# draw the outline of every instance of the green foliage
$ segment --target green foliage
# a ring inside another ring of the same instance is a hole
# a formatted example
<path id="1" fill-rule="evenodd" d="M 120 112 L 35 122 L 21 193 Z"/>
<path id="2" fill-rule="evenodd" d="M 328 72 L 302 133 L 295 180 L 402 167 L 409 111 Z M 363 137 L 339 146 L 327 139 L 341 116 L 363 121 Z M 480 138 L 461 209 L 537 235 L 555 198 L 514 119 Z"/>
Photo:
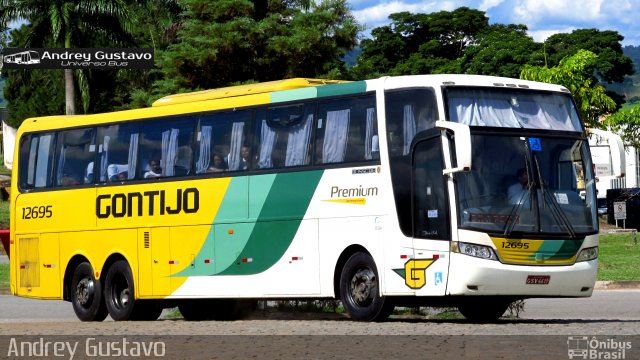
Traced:
<path id="1" fill-rule="evenodd" d="M 87 0 L 80 2 L 69 0 L 53 0 L 49 1 L 33 0 L 9 0 L 0 3 L 0 23 L 5 24 L 15 21 L 26 19 L 29 23 L 29 36 L 17 45 L 21 47 L 37 47 L 46 44 L 61 48 L 83 47 L 88 43 L 94 45 L 102 43 L 130 43 L 130 33 L 132 26 L 129 9 L 123 0 Z M 68 69 L 64 72 L 71 75 L 65 78 L 65 97 L 67 114 L 76 114 L 75 105 L 76 101 L 75 88 L 79 86 L 84 112 L 89 110 L 90 96 L 88 76 L 85 70 L 74 70 L 76 84 L 71 74 L 72 70 Z"/>
<path id="2" fill-rule="evenodd" d="M 9 264 L 0 264 L 0 289 L 8 289 L 10 285 L 10 283 Z"/>
<path id="3" fill-rule="evenodd" d="M 625 145 L 640 148 L 640 104 L 636 104 L 635 106 L 628 108 L 619 110 L 619 111 L 606 118 L 605 125 L 611 128 L 616 133 L 620 135 Z"/>
<path id="4" fill-rule="evenodd" d="M 640 269 L 637 264 L 640 262 L 640 243 L 632 241 L 632 235 L 628 233 L 622 233 L 618 234 L 604 234 L 600 235 L 598 280 L 606 281 L 609 280 L 640 280 Z"/>
<path id="5" fill-rule="evenodd" d="M 164 78 L 155 82 L 150 98 L 157 95 L 177 92 L 183 89 L 200 89 L 220 87 L 239 82 L 254 81 L 260 82 L 293 77 L 313 77 L 331 73 L 337 76 L 343 72 L 344 65 L 340 59 L 354 46 L 359 27 L 348 9 L 346 0 L 325 0 L 317 3 L 301 4 L 278 0 L 253 2 L 246 0 L 221 0 L 213 2 L 205 0 L 183 0 L 182 23 L 175 42 L 159 55 L 159 64 Z"/>
<path id="6" fill-rule="evenodd" d="M 599 118 L 603 115 L 613 112 L 616 108 L 616 104 L 610 97 L 606 95 L 604 87 L 595 83 L 589 71 L 598 60 L 598 56 L 590 51 L 580 50 L 576 54 L 567 57 L 561 60 L 558 66 L 551 67 L 526 65 L 519 76 L 523 79 L 558 84 L 565 87 L 572 92 L 582 117 L 588 127 L 602 127 Z"/>
<path id="7" fill-rule="evenodd" d="M 9 229 L 10 225 L 10 202 L 8 201 L 0 201 L 0 229 Z M 1 245 L 0 248 L 2 247 Z"/>
<path id="8" fill-rule="evenodd" d="M 352 78 L 368 78 L 384 75 L 420 74 L 433 73 L 462 72 L 461 59 L 469 46 L 476 43 L 480 34 L 489 28 L 488 19 L 482 11 L 462 7 L 450 12 L 444 11 L 428 14 L 412 14 L 408 12 L 390 14 L 391 24 L 371 30 L 372 39 L 366 39 L 361 42 L 362 53 L 358 59 L 358 63 L 352 70 Z"/>
<path id="9" fill-rule="evenodd" d="M 550 36 L 545 42 L 545 49 L 548 61 L 547 66 L 556 66 L 565 58 L 575 54 L 581 50 L 587 50 L 597 55 L 597 60 L 588 64 L 585 71 L 596 76 L 600 80 L 606 83 L 617 82 L 622 82 L 625 76 L 633 73 L 633 63 L 631 59 L 623 54 L 622 46 L 620 42 L 625 38 L 616 31 L 601 31 L 597 29 L 579 29 L 569 33 L 561 33 Z"/>
<path id="10" fill-rule="evenodd" d="M 531 37 L 526 34 L 527 28 L 523 25 L 506 25 L 496 24 L 479 34 L 477 42 L 466 49 L 463 58 L 463 68 L 466 73 L 473 74 L 500 76 L 518 78 L 524 64 L 543 64 L 543 57 L 540 51 L 542 47 L 541 44 L 535 43 Z"/>

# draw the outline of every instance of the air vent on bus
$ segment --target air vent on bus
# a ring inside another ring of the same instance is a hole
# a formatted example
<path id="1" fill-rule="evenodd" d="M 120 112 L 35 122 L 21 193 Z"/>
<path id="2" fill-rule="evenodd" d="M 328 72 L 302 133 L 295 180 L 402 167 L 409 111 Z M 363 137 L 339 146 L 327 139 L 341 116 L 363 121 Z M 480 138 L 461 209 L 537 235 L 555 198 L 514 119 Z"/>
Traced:
<path id="1" fill-rule="evenodd" d="M 149 247 L 150 249 L 150 233 L 148 232 L 144 232 L 144 248 L 148 249 Z"/>

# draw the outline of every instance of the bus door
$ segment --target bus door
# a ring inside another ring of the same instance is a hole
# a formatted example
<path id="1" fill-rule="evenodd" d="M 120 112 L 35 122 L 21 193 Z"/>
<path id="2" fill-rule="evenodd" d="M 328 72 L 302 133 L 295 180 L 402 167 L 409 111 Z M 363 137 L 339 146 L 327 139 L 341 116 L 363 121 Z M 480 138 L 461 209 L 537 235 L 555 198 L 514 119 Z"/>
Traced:
<path id="1" fill-rule="evenodd" d="M 444 173 L 442 142 L 439 131 L 434 130 L 430 131 L 413 147 L 412 166 L 412 220 L 414 253 L 413 264 L 409 264 L 408 269 L 412 270 L 413 287 L 418 296 L 445 294 L 449 260 L 450 232 L 450 219 L 448 203 L 448 195 Z M 407 274 L 407 283 L 410 278 Z"/>

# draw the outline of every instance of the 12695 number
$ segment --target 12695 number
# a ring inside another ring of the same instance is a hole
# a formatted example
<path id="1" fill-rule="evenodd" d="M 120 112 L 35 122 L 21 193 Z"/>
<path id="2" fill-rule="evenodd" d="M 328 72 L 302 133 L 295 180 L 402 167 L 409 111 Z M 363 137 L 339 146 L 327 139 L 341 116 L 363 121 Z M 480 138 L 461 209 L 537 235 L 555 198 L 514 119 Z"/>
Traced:
<path id="1" fill-rule="evenodd" d="M 528 242 L 502 242 L 502 248 L 515 249 L 529 249 L 530 246 Z"/>
<path id="2" fill-rule="evenodd" d="M 22 219 L 34 219 L 47 218 L 51 218 L 53 214 L 52 209 L 52 205 L 48 205 L 46 206 L 38 206 L 26 207 L 22 208 Z"/>

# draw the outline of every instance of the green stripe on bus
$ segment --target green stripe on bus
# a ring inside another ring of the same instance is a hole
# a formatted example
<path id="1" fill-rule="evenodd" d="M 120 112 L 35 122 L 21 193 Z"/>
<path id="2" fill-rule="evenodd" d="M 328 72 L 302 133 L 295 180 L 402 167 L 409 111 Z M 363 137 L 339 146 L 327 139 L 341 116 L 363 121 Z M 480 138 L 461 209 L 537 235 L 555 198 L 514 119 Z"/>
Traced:
<path id="1" fill-rule="evenodd" d="M 545 240 L 544 242 L 536 252 L 529 257 L 530 260 L 535 260 L 541 257 L 545 260 L 557 260 L 570 259 L 576 255 L 584 240 Z"/>
<path id="2" fill-rule="evenodd" d="M 328 85 L 317 88 L 318 92 L 318 97 L 334 96 L 351 94 L 364 93 L 366 90 L 366 81 L 356 81 L 358 82 L 353 82 L 337 84 Z"/>
<path id="3" fill-rule="evenodd" d="M 275 92 L 270 94 L 271 103 L 283 102 L 290 101 L 306 99 L 315 98 L 317 95 L 317 87 L 310 87 L 304 88 L 291 90 L 287 90 Z"/>
<path id="4" fill-rule="evenodd" d="M 324 171 L 302 172 L 262 175 L 248 178 L 250 182 L 251 199 L 249 214 L 258 214 L 257 222 L 216 223 L 218 219 L 228 219 L 231 213 L 236 215 L 236 210 L 228 208 L 235 206 L 238 192 L 246 192 L 246 178 L 233 179 L 226 193 L 216 218 L 216 222 L 211 228 L 203 245 L 195 258 L 194 266 L 186 268 L 173 276 L 245 275 L 260 273 L 272 266 L 280 259 L 291 243 L 309 206 L 312 197 Z M 215 270 L 201 264 L 212 257 L 214 258 Z M 233 234 L 226 233 L 227 228 L 236 230 Z"/>
<path id="5" fill-rule="evenodd" d="M 308 172 L 301 172 L 278 174 L 264 205 L 262 211 L 246 246 L 236 258 L 234 263 L 219 274 L 224 275 L 244 275 L 255 274 L 265 271 L 276 263 L 283 255 L 293 240 L 301 223 L 302 219 L 308 208 L 324 171 L 310 171 Z"/>

